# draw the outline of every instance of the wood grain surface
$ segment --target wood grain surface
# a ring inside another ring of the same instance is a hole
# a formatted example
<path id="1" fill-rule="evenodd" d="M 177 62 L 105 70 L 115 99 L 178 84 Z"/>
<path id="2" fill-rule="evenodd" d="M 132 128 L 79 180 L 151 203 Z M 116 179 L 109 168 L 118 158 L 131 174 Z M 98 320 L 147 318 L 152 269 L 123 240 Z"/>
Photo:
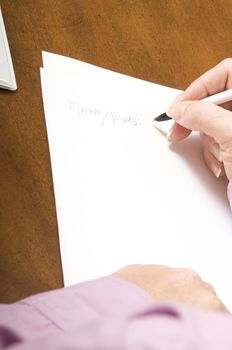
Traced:
<path id="1" fill-rule="evenodd" d="M 195 78 L 224 58 L 232 56 L 232 0 L 61 0 L 2 0 L 1 5 L 12 55 L 18 87 L 18 92 L 0 91 L 0 279 L 0 302 L 12 302 L 32 294 L 59 287 L 63 285 L 54 197 L 48 146 L 41 94 L 39 71 L 41 64 L 41 49 L 68 56 L 143 79 L 170 86 L 183 89 Z"/>

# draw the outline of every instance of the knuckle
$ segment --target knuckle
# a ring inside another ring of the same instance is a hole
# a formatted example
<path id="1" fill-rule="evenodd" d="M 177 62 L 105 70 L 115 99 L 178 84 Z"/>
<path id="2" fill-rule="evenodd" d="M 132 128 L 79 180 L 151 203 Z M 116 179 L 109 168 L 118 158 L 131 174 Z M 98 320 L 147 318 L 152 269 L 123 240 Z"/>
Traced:
<path id="1" fill-rule="evenodd" d="M 183 116 L 191 129 L 197 131 L 202 131 L 203 125 L 205 128 L 205 126 L 209 119 L 209 115 L 211 114 L 211 107 L 209 102 L 203 101 L 192 101 L 187 104 L 186 104 Z"/>
<path id="2" fill-rule="evenodd" d="M 200 135 L 203 145 L 206 143 L 207 143 L 208 138 L 207 138 L 206 134 L 205 134 L 202 132 L 201 131 Z"/>
<path id="3" fill-rule="evenodd" d="M 210 148 L 210 144 L 211 144 L 209 139 L 206 137 L 202 137 L 202 145 L 204 150 L 208 150 Z"/>
<path id="4" fill-rule="evenodd" d="M 200 275 L 199 277 L 198 273 L 191 269 L 187 268 L 180 268 L 178 269 L 180 274 L 180 275 L 186 279 L 191 280 L 197 280 L 195 279 L 200 280 Z"/>
<path id="5" fill-rule="evenodd" d="M 183 114 L 186 116 L 191 117 L 194 112 L 194 105 L 193 107 L 194 103 L 192 102 L 187 104 L 186 103 L 185 108 Z"/>
<path id="6" fill-rule="evenodd" d="M 215 143 L 215 140 L 211 137 L 202 132 L 200 133 L 201 139 L 203 144 L 210 145 Z"/>
<path id="7" fill-rule="evenodd" d="M 232 68 L 232 58 L 228 57 L 228 58 L 223 59 L 221 63 L 226 66 Z"/>
<path id="8" fill-rule="evenodd" d="M 225 153 L 226 154 L 227 154 L 231 155 L 232 153 L 232 136 L 230 140 L 230 138 L 223 142 L 221 142 L 220 147 L 221 147 L 221 151 Z"/>
<path id="9" fill-rule="evenodd" d="M 207 282 L 203 281 L 204 287 L 211 292 L 212 292 L 213 296 L 214 294 L 214 299 L 218 300 L 216 296 L 218 296 L 216 294 L 216 290 L 215 289 L 212 285 Z"/>
<path id="10" fill-rule="evenodd" d="M 192 121 L 197 121 L 199 117 L 202 113 L 201 112 L 202 110 L 201 105 L 201 101 L 192 101 L 186 104 L 186 105 L 183 113 L 186 118 L 187 116 L 188 120 Z"/>

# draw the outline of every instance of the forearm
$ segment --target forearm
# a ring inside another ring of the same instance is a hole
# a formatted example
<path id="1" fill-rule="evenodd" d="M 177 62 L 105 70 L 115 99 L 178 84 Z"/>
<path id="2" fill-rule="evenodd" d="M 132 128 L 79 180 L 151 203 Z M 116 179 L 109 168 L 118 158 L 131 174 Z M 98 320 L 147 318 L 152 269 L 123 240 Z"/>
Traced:
<path id="1" fill-rule="evenodd" d="M 92 350 L 100 349 L 104 350 L 141 350 L 149 348 L 154 348 L 158 350 L 175 349 L 185 349 L 196 348 L 200 350 L 226 349 L 232 348 L 232 318 L 221 313 L 199 310 L 172 303 L 156 304 L 148 294 L 134 285 L 116 278 L 109 277 L 82 284 L 69 288 L 41 294 L 27 299 L 22 302 L 0 308 L 1 338 L 1 344 L 0 348 L 4 348 L 4 339 L 8 338 L 8 349 L 54 349 L 59 350 L 68 348 L 77 350 L 85 348 Z"/>
<path id="2" fill-rule="evenodd" d="M 22 343 L 15 347 L 14 350 L 26 350 L 30 349 L 37 350 L 44 349 L 49 350 L 62 350 L 67 349 L 84 350 L 82 349 L 94 350 L 98 349 L 105 350 L 143 350 L 147 349 L 166 350 L 187 349 L 210 350 L 228 350 L 232 348 L 232 337 L 231 332 L 232 320 L 228 317 L 208 312 L 193 312 L 184 307 L 182 311 L 179 306 L 170 306 L 166 305 L 153 306 L 147 309 L 141 309 L 141 314 L 131 314 L 130 318 L 105 317 L 68 332 L 50 335 Z"/>

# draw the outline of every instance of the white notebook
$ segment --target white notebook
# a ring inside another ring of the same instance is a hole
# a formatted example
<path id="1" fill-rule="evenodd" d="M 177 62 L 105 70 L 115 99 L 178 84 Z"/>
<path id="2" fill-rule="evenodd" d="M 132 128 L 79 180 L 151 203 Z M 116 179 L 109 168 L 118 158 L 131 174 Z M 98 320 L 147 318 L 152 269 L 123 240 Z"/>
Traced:
<path id="1" fill-rule="evenodd" d="M 54 184 L 61 254 L 65 286 L 112 273 L 123 266 L 134 263 L 159 264 L 188 267 L 193 269 L 214 286 L 224 303 L 232 310 L 232 280 L 231 276 L 232 256 L 232 219 L 226 195 L 226 179 L 216 179 L 208 170 L 203 162 L 199 135 L 194 133 L 185 141 L 171 145 L 166 140 L 166 133 L 172 124 L 171 121 L 160 123 L 155 127 L 153 121 L 154 117 L 164 112 L 167 106 L 179 92 L 178 90 L 143 81 L 65 57 L 49 53 L 43 51 L 43 60 L 44 68 L 41 68 L 41 81 Z"/>
<path id="2" fill-rule="evenodd" d="M 4 23 L 2 13 L 0 7 L 0 88 L 1 88 L 9 90 L 16 90 L 17 86 L 13 67 L 10 51 L 8 42 Z"/>

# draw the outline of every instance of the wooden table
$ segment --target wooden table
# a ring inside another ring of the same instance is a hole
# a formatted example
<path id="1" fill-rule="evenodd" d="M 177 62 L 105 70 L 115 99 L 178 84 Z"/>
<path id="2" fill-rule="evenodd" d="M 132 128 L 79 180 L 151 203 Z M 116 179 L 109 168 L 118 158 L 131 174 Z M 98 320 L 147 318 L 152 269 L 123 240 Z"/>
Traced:
<path id="1" fill-rule="evenodd" d="M 2 0 L 1 4 L 12 55 L 18 87 L 18 92 L 0 91 L 0 244 L 0 302 L 11 302 L 35 293 L 63 286 L 54 198 L 48 146 L 41 94 L 39 71 L 41 64 L 41 49 L 68 56 L 143 79 L 170 86 L 183 89 L 197 76 L 226 57 L 232 56 L 232 11 L 231 0 L 214 0 L 209 1 L 195 0 L 39 0 Z"/>

